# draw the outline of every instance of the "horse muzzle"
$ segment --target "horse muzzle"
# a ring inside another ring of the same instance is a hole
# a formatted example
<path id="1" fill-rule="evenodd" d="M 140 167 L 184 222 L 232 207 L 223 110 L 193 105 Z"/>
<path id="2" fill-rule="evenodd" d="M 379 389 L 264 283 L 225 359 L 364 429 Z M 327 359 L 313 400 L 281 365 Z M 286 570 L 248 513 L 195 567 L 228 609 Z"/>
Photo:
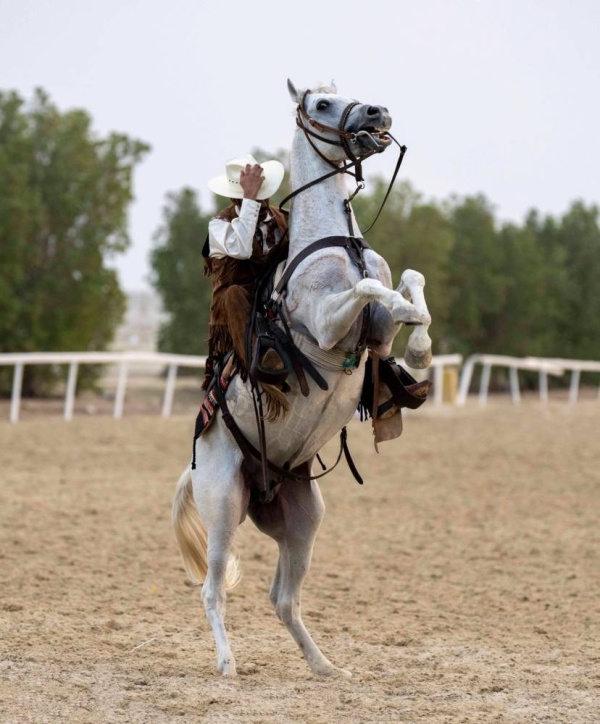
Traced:
<path id="1" fill-rule="evenodd" d="M 377 153 L 386 149 L 392 142 L 387 133 L 391 127 L 392 120 L 387 108 L 380 106 L 374 106 L 360 105 L 351 116 L 345 130 L 351 134 L 351 140 L 358 155 Z"/>
<path id="2" fill-rule="evenodd" d="M 368 155 L 381 152 L 393 142 L 385 130 L 373 128 L 374 129 L 364 129 L 353 135 L 352 141 L 356 146 L 358 150 L 358 155 Z"/>

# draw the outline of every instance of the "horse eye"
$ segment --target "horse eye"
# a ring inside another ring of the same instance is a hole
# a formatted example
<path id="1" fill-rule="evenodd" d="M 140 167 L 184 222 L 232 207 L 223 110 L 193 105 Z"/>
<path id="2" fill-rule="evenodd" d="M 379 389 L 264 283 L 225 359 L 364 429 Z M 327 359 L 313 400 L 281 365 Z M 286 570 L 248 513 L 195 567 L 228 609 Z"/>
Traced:
<path id="1" fill-rule="evenodd" d="M 329 102 L 325 100 L 320 100 L 317 104 L 316 106 L 317 110 L 321 110 L 319 111 L 326 110 L 329 106 Z"/>

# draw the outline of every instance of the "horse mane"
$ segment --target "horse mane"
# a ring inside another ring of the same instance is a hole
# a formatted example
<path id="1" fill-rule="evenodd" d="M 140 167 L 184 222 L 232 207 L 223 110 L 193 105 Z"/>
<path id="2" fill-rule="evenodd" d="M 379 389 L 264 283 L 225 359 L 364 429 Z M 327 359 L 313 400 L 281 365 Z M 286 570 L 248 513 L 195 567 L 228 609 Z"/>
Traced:
<path id="1" fill-rule="evenodd" d="M 299 95 L 302 96 L 307 90 L 312 93 L 316 93 L 337 94 L 337 90 L 333 86 L 324 84 L 320 82 L 317 86 L 310 88 L 303 88 L 298 90 Z"/>

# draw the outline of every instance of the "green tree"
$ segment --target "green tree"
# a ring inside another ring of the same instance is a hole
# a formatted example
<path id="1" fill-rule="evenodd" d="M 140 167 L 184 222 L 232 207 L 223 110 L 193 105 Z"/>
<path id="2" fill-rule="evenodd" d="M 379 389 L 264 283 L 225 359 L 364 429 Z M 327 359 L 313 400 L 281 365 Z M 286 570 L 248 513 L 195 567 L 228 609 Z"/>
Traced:
<path id="1" fill-rule="evenodd" d="M 447 211 L 455 238 L 455 243 L 449 259 L 449 284 L 455 295 L 450 307 L 451 333 L 449 344 L 453 351 L 465 354 L 476 352 L 494 353 L 504 351 L 498 348 L 499 328 L 508 291 L 509 273 L 503 265 L 502 250 L 498 240 L 493 208 L 489 201 L 481 195 L 461 199 L 453 198 L 447 203 Z"/>
<path id="2" fill-rule="evenodd" d="M 212 215 L 202 215 L 194 190 L 186 187 L 179 192 L 168 194 L 166 204 L 163 210 L 163 223 L 154 236 L 154 247 L 151 252 L 151 283 L 161 298 L 163 307 L 168 317 L 159 330 L 158 347 L 160 351 L 174 353 L 195 355 L 207 353 L 208 325 L 212 289 L 210 280 L 203 276 L 202 248 L 207 235 L 209 221 Z"/>
<path id="3" fill-rule="evenodd" d="M 507 291 L 502 318 L 498 323 L 496 346 L 507 354 L 519 356 L 558 356 L 560 347 L 560 324 L 565 311 L 564 306 L 566 271 L 564 264 L 564 252 L 554 240 L 553 223 L 541 223 L 537 212 L 533 210 L 528 214 L 522 227 L 512 224 L 505 224 L 499 233 L 507 279 Z"/>
<path id="4" fill-rule="evenodd" d="M 600 241 L 599 208 L 595 205 L 586 207 L 583 202 L 574 202 L 562 218 L 556 232 L 556 241 L 562 252 L 565 270 L 565 292 L 563 298 L 563 312 L 559 331 L 561 345 L 560 356 L 565 357 L 588 359 L 600 359 L 600 296 L 598 292 L 598 271 L 600 267 Z"/>
<path id="5" fill-rule="evenodd" d="M 60 113 L 43 91 L 38 89 L 30 106 L 15 92 L 0 92 L 0 351 L 39 351 L 104 350 L 109 344 L 125 310 L 125 298 L 119 287 L 115 271 L 106 266 L 106 261 L 128 248 L 127 209 L 132 197 L 132 173 L 149 146 L 116 132 L 102 139 L 92 132 L 90 116 L 82 109 Z M 40 394 L 48 390 L 61 373 L 44 367 L 26 367 L 23 386 L 24 394 Z M 11 388 L 8 374 L 0 370 L 0 392 Z"/>

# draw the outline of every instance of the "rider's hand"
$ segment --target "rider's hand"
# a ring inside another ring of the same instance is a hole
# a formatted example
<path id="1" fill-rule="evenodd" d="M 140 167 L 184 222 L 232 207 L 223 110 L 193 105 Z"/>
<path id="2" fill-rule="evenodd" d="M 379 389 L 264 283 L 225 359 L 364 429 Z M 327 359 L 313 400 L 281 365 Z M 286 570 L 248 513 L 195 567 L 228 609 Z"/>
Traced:
<path id="1" fill-rule="evenodd" d="M 253 165 L 247 164 L 245 170 L 242 170 L 240 174 L 240 184 L 244 192 L 244 198 L 256 200 L 260 189 L 265 178 L 263 174 L 263 170 L 261 166 L 257 164 Z"/>

